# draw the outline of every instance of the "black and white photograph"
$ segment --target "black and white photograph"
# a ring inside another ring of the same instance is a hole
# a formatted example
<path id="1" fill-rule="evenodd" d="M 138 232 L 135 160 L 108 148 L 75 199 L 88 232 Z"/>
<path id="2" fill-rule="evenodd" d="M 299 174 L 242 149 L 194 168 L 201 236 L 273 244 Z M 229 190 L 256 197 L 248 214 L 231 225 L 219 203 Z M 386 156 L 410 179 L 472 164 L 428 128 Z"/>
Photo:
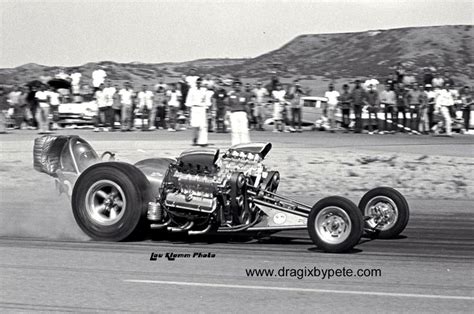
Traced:
<path id="1" fill-rule="evenodd" d="M 5 313 L 164 313 L 472 313 L 474 306 L 474 2 L 467 0 L 103 0 L 0 0 L 0 312 Z"/>

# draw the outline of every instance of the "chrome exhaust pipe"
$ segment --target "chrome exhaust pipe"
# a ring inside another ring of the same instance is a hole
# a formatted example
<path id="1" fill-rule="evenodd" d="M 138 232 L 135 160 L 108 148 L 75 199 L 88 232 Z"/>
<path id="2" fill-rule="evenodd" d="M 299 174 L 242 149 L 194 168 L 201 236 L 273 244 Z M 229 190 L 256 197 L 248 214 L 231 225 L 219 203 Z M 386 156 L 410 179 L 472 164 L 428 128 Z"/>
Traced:
<path id="1" fill-rule="evenodd" d="M 206 228 L 202 230 L 199 230 L 193 231 L 194 230 L 188 231 L 189 236 L 190 235 L 199 235 L 207 233 L 211 228 L 211 224 L 209 224 Z"/>
<path id="2" fill-rule="evenodd" d="M 162 224 L 151 224 L 150 227 L 152 229 L 161 229 L 166 227 L 171 223 L 171 219 L 169 219 L 169 220 Z"/>
<path id="3" fill-rule="evenodd" d="M 167 230 L 171 232 L 183 232 L 188 230 L 191 229 L 194 224 L 194 221 L 189 221 L 191 222 L 187 222 L 183 227 L 168 227 Z"/>

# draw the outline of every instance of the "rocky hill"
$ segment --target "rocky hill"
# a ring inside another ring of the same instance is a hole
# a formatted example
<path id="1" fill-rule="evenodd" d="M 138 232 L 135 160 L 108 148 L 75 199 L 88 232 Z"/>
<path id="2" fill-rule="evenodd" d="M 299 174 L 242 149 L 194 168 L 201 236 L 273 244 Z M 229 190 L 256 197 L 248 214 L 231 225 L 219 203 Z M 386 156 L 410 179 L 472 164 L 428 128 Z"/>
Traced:
<path id="1" fill-rule="evenodd" d="M 85 79 L 89 79 L 92 71 L 99 65 L 105 65 L 109 78 L 119 81 L 127 80 L 152 82 L 157 81 L 160 76 L 165 78 L 178 77 L 192 67 L 196 67 L 200 73 L 209 73 L 227 76 L 239 76 L 243 78 L 268 78 L 272 71 L 278 70 L 282 77 L 293 77 L 297 76 L 309 78 L 315 76 L 336 79 L 372 76 L 385 77 L 390 72 L 392 67 L 400 62 L 406 66 L 409 71 L 420 74 L 423 67 L 433 67 L 438 70 L 449 70 L 454 78 L 461 82 L 472 84 L 474 63 L 473 58 L 474 33 L 472 25 L 456 25 L 454 26 L 440 26 L 376 30 L 355 33 L 315 34 L 301 35 L 278 49 L 254 58 L 244 59 L 204 59 L 180 63 L 147 64 L 138 62 L 128 63 L 117 63 L 109 61 L 85 64 L 81 66 L 63 68 L 66 72 L 81 71 Z M 0 83 L 5 85 L 26 83 L 43 75 L 50 75 L 60 70 L 60 67 L 50 67 L 34 64 L 27 64 L 16 68 L 0 69 Z"/>

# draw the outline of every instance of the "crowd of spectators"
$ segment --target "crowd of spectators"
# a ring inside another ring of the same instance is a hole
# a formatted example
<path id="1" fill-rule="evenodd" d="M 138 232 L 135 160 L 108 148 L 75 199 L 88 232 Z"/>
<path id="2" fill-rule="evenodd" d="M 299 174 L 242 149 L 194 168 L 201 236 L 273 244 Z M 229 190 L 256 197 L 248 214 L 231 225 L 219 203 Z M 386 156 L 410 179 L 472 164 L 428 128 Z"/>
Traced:
<path id="1" fill-rule="evenodd" d="M 143 131 L 166 129 L 171 132 L 187 128 L 193 128 L 193 143 L 197 145 L 207 145 L 207 132 L 227 132 L 232 129 L 232 143 L 249 142 L 248 130 L 263 130 L 266 118 L 273 118 L 273 132 L 302 132 L 302 118 L 303 96 L 310 96 L 301 86 L 298 78 L 289 84 L 282 84 L 275 74 L 266 85 L 261 81 L 243 84 L 238 78 L 230 81 L 208 75 L 200 77 L 194 68 L 177 82 L 166 83 L 161 79 L 157 85 L 132 86 L 132 82 L 125 82 L 120 86 L 108 79 L 104 67 L 92 72 L 92 81 L 90 86 L 81 83 L 82 74 L 78 72 L 70 74 L 60 73 L 55 76 L 71 83 L 66 94 L 45 84 L 15 87 L 9 92 L 0 91 L 0 101 L 7 102 L 10 108 L 9 112 L 15 128 L 38 129 L 42 134 L 58 128 L 59 116 L 58 109 L 61 103 L 67 101 L 81 103 L 90 95 L 98 106 L 94 121 L 94 131 L 133 131 L 139 128 Z M 442 74 L 425 68 L 422 77 L 407 73 L 400 64 L 391 75 L 381 84 L 375 78 L 365 81 L 355 80 L 352 87 L 344 83 L 340 88 L 331 82 L 324 95 L 325 99 L 322 116 L 326 129 L 332 132 L 337 131 L 374 134 L 405 132 L 413 134 L 438 134 L 442 128 L 449 137 L 452 133 L 451 126 L 458 112 L 462 112 L 464 130 L 469 131 L 472 97 L 470 86 L 457 87 L 447 71 Z"/>

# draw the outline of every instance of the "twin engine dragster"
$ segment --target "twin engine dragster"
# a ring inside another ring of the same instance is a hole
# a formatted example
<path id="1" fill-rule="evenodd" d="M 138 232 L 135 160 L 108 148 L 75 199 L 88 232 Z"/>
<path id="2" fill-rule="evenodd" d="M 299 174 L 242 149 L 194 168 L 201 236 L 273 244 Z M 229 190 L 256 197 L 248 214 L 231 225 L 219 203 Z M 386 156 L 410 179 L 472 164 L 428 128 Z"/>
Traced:
<path id="1" fill-rule="evenodd" d="M 263 161 L 273 146 L 269 143 L 251 143 L 232 146 L 222 154 L 216 149 L 194 149 L 183 152 L 175 159 L 165 158 L 150 158 L 131 164 L 114 160 L 114 153 L 104 152 L 100 157 L 87 141 L 77 136 L 43 136 L 36 139 L 34 145 L 34 168 L 55 178 L 57 187 L 70 197 L 74 217 L 80 228 L 92 239 L 102 241 L 121 241 L 132 237 L 150 228 L 196 235 L 210 233 L 255 232 L 270 233 L 293 229 L 307 229 L 310 237 L 317 247 L 327 252 L 345 252 L 350 250 L 359 242 L 364 230 L 374 237 L 391 238 L 398 236 L 406 227 L 409 217 L 409 206 L 404 197 L 396 190 L 386 187 L 378 187 L 367 192 L 360 201 L 358 206 L 348 199 L 337 196 L 326 197 L 311 206 L 286 197 L 277 193 L 280 180 L 280 172 L 267 169 Z"/>

